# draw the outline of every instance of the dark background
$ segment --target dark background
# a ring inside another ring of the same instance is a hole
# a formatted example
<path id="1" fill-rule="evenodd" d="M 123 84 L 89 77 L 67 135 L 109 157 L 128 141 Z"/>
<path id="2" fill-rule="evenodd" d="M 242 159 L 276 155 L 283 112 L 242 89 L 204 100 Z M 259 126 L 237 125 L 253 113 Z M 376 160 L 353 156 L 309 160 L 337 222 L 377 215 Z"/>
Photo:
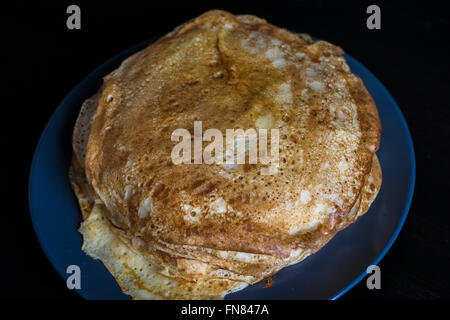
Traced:
<path id="1" fill-rule="evenodd" d="M 368 290 L 363 280 L 341 299 L 441 299 L 450 297 L 450 253 L 449 236 L 450 218 L 449 193 L 450 177 L 448 168 L 450 131 L 450 68 L 449 13 L 437 2 L 390 2 L 292 1 L 243 1 L 239 2 L 219 1 L 205 4 L 190 2 L 176 3 L 170 0 L 165 8 L 161 3 L 124 1 L 119 3 L 103 2 L 83 2 L 74 0 L 43 4 L 21 2 L 1 6 L 2 78 L 7 81 L 2 86 L 2 135 L 1 144 L 4 178 L 3 207 L 2 234 L 5 238 L 2 247 L 2 297 L 36 299 L 81 299 L 77 294 L 69 290 L 46 258 L 36 239 L 30 220 L 27 197 L 27 182 L 33 153 L 45 124 L 66 94 L 93 69 L 117 53 L 146 39 L 162 35 L 185 21 L 213 8 L 225 9 L 234 13 L 251 13 L 266 19 L 273 24 L 293 30 L 303 32 L 339 45 L 373 72 L 385 85 L 399 104 L 411 131 L 416 152 L 417 178 L 414 197 L 408 218 L 396 242 L 379 265 L 382 272 L 382 290 Z M 368 30 L 366 26 L 366 7 L 375 3 L 381 7 L 382 30 Z M 66 7 L 75 3 L 81 7 L 81 30 L 67 30 L 66 25 Z"/>

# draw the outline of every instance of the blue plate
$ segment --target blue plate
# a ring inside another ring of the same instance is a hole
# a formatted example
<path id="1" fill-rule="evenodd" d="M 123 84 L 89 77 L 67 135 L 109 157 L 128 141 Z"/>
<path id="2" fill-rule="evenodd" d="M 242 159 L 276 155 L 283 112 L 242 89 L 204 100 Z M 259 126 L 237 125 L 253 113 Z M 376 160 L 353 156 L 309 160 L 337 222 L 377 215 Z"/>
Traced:
<path id="1" fill-rule="evenodd" d="M 380 148 L 378 154 L 383 173 L 383 183 L 380 191 L 370 210 L 355 223 L 339 233 L 322 249 L 299 264 L 285 268 L 273 277 L 274 285 L 269 288 L 262 288 L 262 282 L 252 286 L 226 297 L 229 299 L 336 299 L 344 294 L 365 277 L 367 266 L 379 263 L 396 239 L 405 221 L 413 195 L 415 179 L 415 161 L 412 140 L 406 123 L 397 104 L 387 90 L 375 76 L 351 56 L 345 55 L 349 66 L 353 72 L 360 76 L 377 105 L 383 129 Z M 146 41 L 117 55 L 93 71 L 67 95 L 58 107 L 45 128 L 34 154 L 29 181 L 29 204 L 34 228 L 40 243 L 49 260 L 63 279 L 67 279 L 67 266 L 78 265 L 81 270 L 81 289 L 75 290 L 86 299 L 129 299 L 128 295 L 123 294 L 112 276 L 100 261 L 92 259 L 81 250 L 82 238 L 77 231 L 81 218 L 79 207 L 68 180 L 68 172 L 71 156 L 71 136 L 74 124 L 81 105 L 84 100 L 97 91 L 102 83 L 102 77 L 118 67 L 121 61 L 135 52 L 147 46 L 150 41 Z"/>

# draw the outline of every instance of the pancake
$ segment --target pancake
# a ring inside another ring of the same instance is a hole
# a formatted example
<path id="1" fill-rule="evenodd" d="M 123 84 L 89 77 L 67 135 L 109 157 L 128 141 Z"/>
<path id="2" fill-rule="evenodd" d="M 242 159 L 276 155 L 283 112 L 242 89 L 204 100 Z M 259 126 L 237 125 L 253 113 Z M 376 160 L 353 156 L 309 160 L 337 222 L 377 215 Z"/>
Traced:
<path id="1" fill-rule="evenodd" d="M 83 104 L 73 135 L 73 157 L 70 178 L 81 207 L 84 221 L 80 228 L 84 241 L 83 248 L 89 255 L 102 260 L 126 293 L 137 299 L 171 298 L 215 299 L 271 276 L 284 267 L 299 262 L 322 247 L 337 233 L 367 211 L 381 186 L 381 169 L 375 153 L 379 146 L 381 128 L 375 104 L 359 78 L 351 72 L 344 59 L 342 49 L 324 41 L 314 41 L 306 34 L 296 35 L 253 16 L 236 16 L 224 11 L 212 10 L 184 24 L 123 62 L 120 67 L 105 77 L 99 92 Z M 176 129 L 184 128 L 193 134 L 195 121 L 201 121 L 203 130 L 214 128 L 224 133 L 228 129 L 279 129 L 279 160 L 267 175 L 263 173 L 268 164 L 174 164 L 172 160 L 173 143 L 171 136 Z"/>

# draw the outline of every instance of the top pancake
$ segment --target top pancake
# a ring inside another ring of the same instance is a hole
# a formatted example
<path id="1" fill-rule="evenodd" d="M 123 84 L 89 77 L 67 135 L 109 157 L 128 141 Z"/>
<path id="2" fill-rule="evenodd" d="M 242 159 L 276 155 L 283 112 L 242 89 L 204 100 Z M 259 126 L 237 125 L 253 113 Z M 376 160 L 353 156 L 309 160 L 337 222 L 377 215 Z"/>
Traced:
<path id="1" fill-rule="evenodd" d="M 224 11 L 210 11 L 180 27 L 123 62 L 121 66 L 106 77 L 98 98 L 98 104 L 91 124 L 85 158 L 77 157 L 85 166 L 87 178 L 95 194 L 106 206 L 108 220 L 121 231 L 124 236 L 154 245 L 158 243 L 167 250 L 186 250 L 193 255 L 205 249 L 257 254 L 294 261 L 301 251 L 315 251 L 331 238 L 333 234 L 356 219 L 367 177 L 372 167 L 374 154 L 378 147 L 381 129 L 375 105 L 360 79 L 350 72 L 340 48 L 323 41 L 313 42 L 307 35 L 296 35 L 271 25 L 264 20 L 251 16 L 234 16 Z M 171 134 L 176 128 L 185 128 L 192 132 L 195 120 L 202 120 L 203 129 L 216 128 L 223 132 L 227 129 L 276 128 L 280 129 L 280 161 L 277 175 L 260 175 L 261 164 L 231 167 L 216 165 L 173 164 L 171 158 L 172 147 Z"/>

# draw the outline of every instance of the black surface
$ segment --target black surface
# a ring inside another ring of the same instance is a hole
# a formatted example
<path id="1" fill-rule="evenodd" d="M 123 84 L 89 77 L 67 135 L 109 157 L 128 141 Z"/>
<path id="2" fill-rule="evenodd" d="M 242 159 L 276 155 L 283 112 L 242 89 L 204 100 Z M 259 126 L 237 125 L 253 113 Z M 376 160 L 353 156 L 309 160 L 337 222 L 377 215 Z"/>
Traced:
<path id="1" fill-rule="evenodd" d="M 366 8 L 371 2 L 343 3 L 336 1 L 247 2 L 243 3 L 219 2 L 206 5 L 170 2 L 166 8 L 147 1 L 114 3 L 70 2 L 60 1 L 54 4 L 21 3 L 5 6 L 1 9 L 2 61 L 3 79 L 7 81 L 2 86 L 2 155 L 4 178 L 3 208 L 2 231 L 2 297 L 36 299 L 81 299 L 77 294 L 69 290 L 47 260 L 35 237 L 28 211 L 27 182 L 32 155 L 44 126 L 59 103 L 73 86 L 96 67 L 115 54 L 145 39 L 164 34 L 183 22 L 213 8 L 225 9 L 235 13 L 251 13 L 265 18 L 271 23 L 293 30 L 304 32 L 339 45 L 373 72 L 386 86 L 398 103 L 410 127 L 416 152 L 417 176 L 415 193 L 410 212 L 403 229 L 394 245 L 379 265 L 382 273 L 382 290 L 367 290 L 364 280 L 341 299 L 441 299 L 450 297 L 449 192 L 450 177 L 448 168 L 450 137 L 450 67 L 449 14 L 438 2 L 402 3 L 374 2 L 382 8 L 382 30 L 370 30 L 366 28 Z M 79 4 L 82 12 L 82 30 L 68 30 L 66 26 L 66 9 L 69 4 Z"/>

